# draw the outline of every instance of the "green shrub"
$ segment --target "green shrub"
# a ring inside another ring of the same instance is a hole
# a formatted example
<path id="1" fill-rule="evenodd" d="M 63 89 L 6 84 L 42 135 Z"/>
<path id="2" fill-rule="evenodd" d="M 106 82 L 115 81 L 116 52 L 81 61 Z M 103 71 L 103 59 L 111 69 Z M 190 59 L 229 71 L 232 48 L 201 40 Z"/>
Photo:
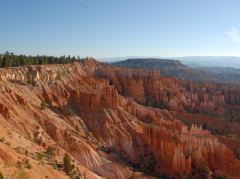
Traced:
<path id="1" fill-rule="evenodd" d="M 29 160 L 27 160 L 25 164 L 25 165 L 27 169 L 31 169 L 32 167 L 32 166 Z"/>
<path id="2" fill-rule="evenodd" d="M 74 116 L 75 114 L 75 113 L 72 109 L 68 109 L 67 111 L 67 115 L 70 116 Z"/>
<path id="3" fill-rule="evenodd" d="M 40 109 L 43 110 L 48 107 L 48 104 L 44 101 L 42 101 Z"/>
<path id="4" fill-rule="evenodd" d="M 28 179 L 28 176 L 26 172 L 25 171 L 21 171 L 18 175 L 18 179 Z"/>
<path id="5" fill-rule="evenodd" d="M 202 161 L 200 164 L 200 169 L 199 167 L 200 173 L 201 175 L 206 178 L 209 176 L 210 172 L 210 170 L 207 162 L 206 161 Z"/>
<path id="6" fill-rule="evenodd" d="M 15 148 L 16 152 L 19 153 L 21 152 L 21 150 L 19 146 Z"/>
<path id="7" fill-rule="evenodd" d="M 56 148 L 51 146 L 49 146 L 46 151 L 46 153 L 45 151 L 46 155 L 48 155 L 50 157 L 55 156 L 55 152 Z"/>
<path id="8" fill-rule="evenodd" d="M 214 175 L 213 174 L 212 179 L 225 179 L 225 178 L 221 176 Z"/>
<path id="9" fill-rule="evenodd" d="M 73 172 L 74 166 L 73 164 L 72 164 L 70 156 L 66 153 L 63 160 L 64 166 L 64 171 L 67 175 L 71 175 L 72 170 Z"/>
<path id="10" fill-rule="evenodd" d="M 208 128 L 207 122 L 206 124 L 205 122 L 202 126 L 202 129 L 207 130 Z"/>
<path id="11" fill-rule="evenodd" d="M 4 177 L 1 171 L 0 172 L 0 179 L 4 179 Z"/>
<path id="12" fill-rule="evenodd" d="M 78 124 L 77 126 L 76 124 L 75 128 L 77 135 L 80 131 Z"/>
<path id="13" fill-rule="evenodd" d="M 0 139 L 0 143 L 1 141 L 3 143 L 5 140 L 4 136 L 3 138 L 2 136 Z"/>
<path id="14" fill-rule="evenodd" d="M 63 165 L 58 163 L 57 162 L 56 160 L 55 163 L 52 164 L 53 168 L 54 169 L 59 171 L 63 169 Z"/>
<path id="15" fill-rule="evenodd" d="M 55 79 L 57 80 L 61 80 L 62 79 L 61 74 L 60 70 L 59 72 L 58 70 L 57 75 Z"/>
<path id="16" fill-rule="evenodd" d="M 236 154 L 238 160 L 240 160 L 240 152 L 239 150 Z"/>
<path id="17" fill-rule="evenodd" d="M 27 84 L 32 85 L 34 85 L 34 82 L 31 74 L 29 73 L 27 73 L 26 80 Z"/>
<path id="18" fill-rule="evenodd" d="M 188 174 L 186 178 L 187 179 L 195 179 L 195 178 L 192 174 Z"/>
<path id="19" fill-rule="evenodd" d="M 43 160 L 43 156 L 44 157 L 42 153 L 37 152 L 36 155 L 37 160 Z"/>
<path id="20" fill-rule="evenodd" d="M 27 149 L 25 149 L 25 154 L 27 157 L 29 153 Z"/>
<path id="21" fill-rule="evenodd" d="M 23 167 L 23 163 L 19 161 L 17 161 L 16 166 L 18 169 L 24 168 Z"/>

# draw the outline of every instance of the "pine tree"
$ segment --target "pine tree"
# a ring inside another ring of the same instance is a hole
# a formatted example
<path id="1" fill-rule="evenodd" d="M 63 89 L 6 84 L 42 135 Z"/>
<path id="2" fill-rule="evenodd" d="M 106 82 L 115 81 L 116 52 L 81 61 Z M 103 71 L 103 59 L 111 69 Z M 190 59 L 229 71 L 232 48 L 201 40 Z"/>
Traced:
<path id="1" fill-rule="evenodd" d="M 1 171 L 0 173 L 0 179 L 4 179 L 4 177 Z"/>
<path id="2" fill-rule="evenodd" d="M 72 164 L 70 156 L 66 153 L 64 157 L 64 162 L 63 160 L 64 164 L 64 170 L 67 175 L 70 175 L 73 169 L 74 169 L 74 165 Z"/>
<path id="3" fill-rule="evenodd" d="M 210 170 L 207 162 L 206 161 L 202 161 L 200 164 L 200 169 L 199 167 L 200 171 L 200 174 L 205 178 L 207 178 L 209 176 Z"/>

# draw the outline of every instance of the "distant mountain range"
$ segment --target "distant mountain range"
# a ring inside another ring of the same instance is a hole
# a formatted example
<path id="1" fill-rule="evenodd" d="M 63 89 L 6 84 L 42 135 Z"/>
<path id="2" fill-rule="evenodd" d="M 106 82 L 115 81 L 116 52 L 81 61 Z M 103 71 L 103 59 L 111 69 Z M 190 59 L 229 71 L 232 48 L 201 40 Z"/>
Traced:
<path id="1" fill-rule="evenodd" d="M 182 64 L 181 61 L 177 60 L 168 59 L 146 58 L 134 58 L 132 59 L 128 59 L 126 60 L 113 63 L 112 64 L 116 66 L 122 67 L 135 68 L 139 69 L 140 68 L 150 70 L 148 69 L 155 70 L 160 70 L 161 75 L 166 76 L 174 77 L 182 79 L 198 81 L 202 82 L 211 81 L 209 82 L 226 83 L 231 83 L 240 84 L 240 69 L 238 69 L 227 67 L 216 67 L 206 66 L 208 67 L 194 65 L 196 66 L 192 67 Z"/>
<path id="2" fill-rule="evenodd" d="M 182 63 L 191 67 L 226 67 L 239 68 L 240 70 L 240 57 L 230 56 L 191 56 L 186 57 L 175 57 L 171 59 L 176 59 L 181 61 Z"/>

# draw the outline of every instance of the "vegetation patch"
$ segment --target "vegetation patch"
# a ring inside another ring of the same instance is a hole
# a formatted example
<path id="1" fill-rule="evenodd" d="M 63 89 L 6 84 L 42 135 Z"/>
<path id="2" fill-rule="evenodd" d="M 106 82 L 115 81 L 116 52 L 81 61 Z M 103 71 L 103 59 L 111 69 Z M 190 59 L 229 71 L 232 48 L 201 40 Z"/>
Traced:
<path id="1" fill-rule="evenodd" d="M 3 173 L 0 171 L 0 179 L 4 179 Z"/>
<path id="2" fill-rule="evenodd" d="M 74 164 L 73 166 L 70 156 L 66 153 L 63 160 L 64 170 L 64 171 L 67 175 L 71 175 L 72 172 L 74 168 Z"/>
<path id="3" fill-rule="evenodd" d="M 12 53 L 6 52 L 0 59 L 0 67 L 11 67 L 22 66 L 33 65 L 52 64 L 65 64 L 75 62 L 80 60 L 84 60 L 85 59 L 80 59 L 80 57 L 70 56 L 63 56 L 59 57 L 49 56 L 32 56 L 20 55 L 16 55 Z"/>
<path id="4" fill-rule="evenodd" d="M 56 147 L 50 146 L 49 146 L 46 151 L 45 154 L 49 157 L 51 158 L 56 155 Z"/>
<path id="5" fill-rule="evenodd" d="M 42 101 L 40 107 L 41 110 L 43 110 L 47 108 L 48 106 L 48 104 L 44 101 Z"/>

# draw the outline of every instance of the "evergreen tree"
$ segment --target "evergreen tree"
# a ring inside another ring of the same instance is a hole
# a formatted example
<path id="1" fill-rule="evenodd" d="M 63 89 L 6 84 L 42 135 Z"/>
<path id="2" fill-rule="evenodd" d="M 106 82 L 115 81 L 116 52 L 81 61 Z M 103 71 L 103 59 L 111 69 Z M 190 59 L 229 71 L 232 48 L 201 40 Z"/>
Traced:
<path id="1" fill-rule="evenodd" d="M 72 58 L 70 55 L 66 57 L 66 56 L 57 57 L 51 56 L 45 56 L 47 55 L 41 56 L 30 56 L 20 55 L 16 55 L 12 53 L 6 52 L 4 55 L 0 56 L 0 67 L 12 67 L 21 66 L 32 65 L 51 64 L 63 64 L 75 62 L 75 61 L 80 60 L 80 59 L 79 55 L 77 58 L 73 56 Z"/>
<path id="2" fill-rule="evenodd" d="M 67 175 L 70 175 L 73 169 L 74 169 L 74 165 L 72 164 L 70 156 L 66 153 L 64 157 L 64 162 L 63 160 L 64 164 L 64 170 Z"/>
<path id="3" fill-rule="evenodd" d="M 200 173 L 204 178 L 208 178 L 209 174 L 210 174 L 210 170 L 207 162 L 205 161 L 201 161 L 200 166 L 199 170 L 200 168 Z"/>
<path id="4" fill-rule="evenodd" d="M 4 179 L 4 177 L 1 171 L 0 173 L 0 179 Z"/>

